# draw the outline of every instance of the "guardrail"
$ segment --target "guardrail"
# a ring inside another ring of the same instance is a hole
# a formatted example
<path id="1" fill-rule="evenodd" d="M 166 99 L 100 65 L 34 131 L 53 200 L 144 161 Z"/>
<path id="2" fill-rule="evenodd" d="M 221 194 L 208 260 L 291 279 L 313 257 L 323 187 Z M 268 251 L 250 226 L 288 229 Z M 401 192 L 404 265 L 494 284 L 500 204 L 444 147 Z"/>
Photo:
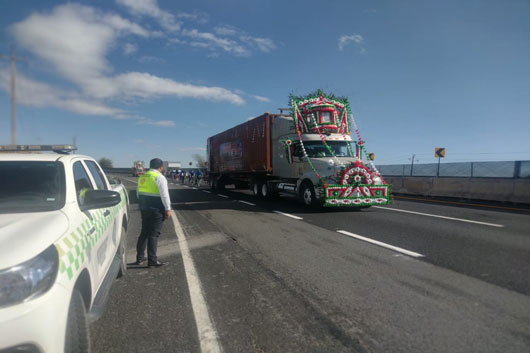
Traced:
<path id="1" fill-rule="evenodd" d="M 385 176 L 384 178 L 391 186 L 391 192 L 397 194 L 438 197 L 446 197 L 469 200 L 476 200 L 530 204 L 530 179 L 510 178 L 463 178 L 445 177 L 441 178 L 433 177 L 405 177 Z"/>
<path id="2" fill-rule="evenodd" d="M 498 162 L 471 162 L 449 163 L 410 164 L 384 165 L 376 166 L 383 176 L 399 176 L 422 177 L 428 177 L 481 178 L 504 178 L 523 179 L 530 178 L 530 161 L 502 161 Z"/>

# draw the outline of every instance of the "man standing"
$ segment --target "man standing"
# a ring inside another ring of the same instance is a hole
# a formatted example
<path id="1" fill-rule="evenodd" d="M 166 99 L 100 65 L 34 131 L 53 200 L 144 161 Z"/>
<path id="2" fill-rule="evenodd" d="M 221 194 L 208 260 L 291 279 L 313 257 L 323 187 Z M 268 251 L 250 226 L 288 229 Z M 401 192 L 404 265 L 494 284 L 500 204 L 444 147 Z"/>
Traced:
<path id="1" fill-rule="evenodd" d="M 130 265 L 139 265 L 145 262 L 145 251 L 147 245 L 147 263 L 149 267 L 158 267 L 168 264 L 157 259 L 157 245 L 163 221 L 169 218 L 171 213 L 171 203 L 168 188 L 167 180 L 161 173 L 163 166 L 163 162 L 160 158 L 155 158 L 150 161 L 150 169 L 139 178 L 137 192 L 141 214 L 142 224 L 142 228 L 137 243 L 137 250 L 136 261 Z"/>

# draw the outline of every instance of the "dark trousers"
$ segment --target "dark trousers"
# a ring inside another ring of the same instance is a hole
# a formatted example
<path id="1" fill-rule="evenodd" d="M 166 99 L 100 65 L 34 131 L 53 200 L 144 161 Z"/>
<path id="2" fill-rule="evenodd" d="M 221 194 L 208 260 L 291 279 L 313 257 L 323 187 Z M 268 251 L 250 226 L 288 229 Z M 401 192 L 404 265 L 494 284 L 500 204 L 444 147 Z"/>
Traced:
<path id="1" fill-rule="evenodd" d="M 142 228 L 137 243 L 137 260 L 140 261 L 145 258 L 145 250 L 147 245 L 148 263 L 153 263 L 157 261 L 157 248 L 158 240 L 161 230 L 162 224 L 164 220 L 164 214 L 158 210 L 141 210 Z"/>

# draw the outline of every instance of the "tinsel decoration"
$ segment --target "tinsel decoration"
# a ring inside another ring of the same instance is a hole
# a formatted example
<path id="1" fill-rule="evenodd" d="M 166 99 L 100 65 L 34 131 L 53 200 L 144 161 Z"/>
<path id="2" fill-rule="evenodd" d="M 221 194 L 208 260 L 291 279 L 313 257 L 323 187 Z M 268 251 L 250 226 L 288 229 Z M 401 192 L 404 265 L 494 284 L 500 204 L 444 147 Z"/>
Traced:
<path id="1" fill-rule="evenodd" d="M 285 145 L 286 154 L 286 158 L 289 164 L 293 163 L 293 141 L 291 138 L 287 138 L 282 141 Z"/>

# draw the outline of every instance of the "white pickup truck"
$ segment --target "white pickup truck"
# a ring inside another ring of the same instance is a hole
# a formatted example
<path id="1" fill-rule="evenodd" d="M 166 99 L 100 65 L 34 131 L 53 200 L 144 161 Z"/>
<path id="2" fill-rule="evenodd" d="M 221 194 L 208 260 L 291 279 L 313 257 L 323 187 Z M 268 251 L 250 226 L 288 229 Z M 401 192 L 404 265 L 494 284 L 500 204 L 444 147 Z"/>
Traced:
<path id="1" fill-rule="evenodd" d="M 41 151 L 46 149 L 59 150 L 60 153 L 3 153 L 10 149 L 6 146 L 0 146 L 0 224 L 0 352 L 90 352 L 89 322 L 96 319 L 103 313 L 107 297 L 114 280 L 126 272 L 125 252 L 129 202 L 126 188 L 120 183 L 111 183 L 95 160 L 86 156 L 64 153 L 76 147 L 68 146 L 27 146 L 10 146 L 19 151 Z"/>

